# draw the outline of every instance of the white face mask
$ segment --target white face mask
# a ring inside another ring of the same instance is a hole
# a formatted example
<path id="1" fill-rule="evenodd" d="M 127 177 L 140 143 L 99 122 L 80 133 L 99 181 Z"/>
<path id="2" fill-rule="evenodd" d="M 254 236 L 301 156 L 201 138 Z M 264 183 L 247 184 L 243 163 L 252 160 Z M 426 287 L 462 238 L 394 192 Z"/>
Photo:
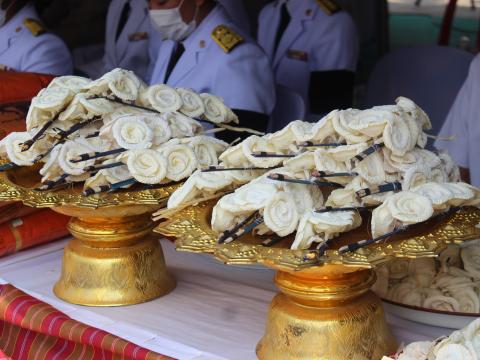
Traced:
<path id="1" fill-rule="evenodd" d="M 195 18 L 197 17 L 198 5 L 196 9 L 194 19 L 188 24 L 183 21 L 180 11 L 180 9 L 184 2 L 184 0 L 182 1 L 179 6 L 175 8 L 162 10 L 150 10 L 149 13 L 153 27 L 157 30 L 164 39 L 169 39 L 175 41 L 181 41 L 188 37 L 195 29 L 197 24 Z"/>

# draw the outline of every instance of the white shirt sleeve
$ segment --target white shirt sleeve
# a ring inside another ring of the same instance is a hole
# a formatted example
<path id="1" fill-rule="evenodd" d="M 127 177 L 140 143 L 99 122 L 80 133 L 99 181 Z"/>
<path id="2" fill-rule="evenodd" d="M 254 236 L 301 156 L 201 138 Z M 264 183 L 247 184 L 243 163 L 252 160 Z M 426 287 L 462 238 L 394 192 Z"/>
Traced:
<path id="1" fill-rule="evenodd" d="M 452 107 L 438 136 L 443 137 L 455 136 L 455 140 L 451 141 L 447 141 L 437 140 L 434 145 L 438 149 L 447 150 L 458 165 L 465 168 L 469 168 L 470 157 L 476 154 L 469 154 L 469 149 L 471 149 L 472 136 L 472 126 L 479 126 L 477 119 L 480 113 L 480 107 L 478 101 L 478 97 L 480 94 L 480 56 L 477 56 L 472 62 L 467 79 L 460 90 Z"/>

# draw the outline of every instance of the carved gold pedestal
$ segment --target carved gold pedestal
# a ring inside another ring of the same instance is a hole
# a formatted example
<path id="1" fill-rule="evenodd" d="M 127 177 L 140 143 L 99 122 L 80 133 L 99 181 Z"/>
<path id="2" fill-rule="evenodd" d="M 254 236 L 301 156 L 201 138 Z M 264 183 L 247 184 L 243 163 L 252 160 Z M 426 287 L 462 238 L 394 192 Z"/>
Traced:
<path id="1" fill-rule="evenodd" d="M 87 197 L 82 196 L 80 188 L 69 188 L 64 190 L 43 192 L 34 190 L 39 184 L 38 168 L 16 168 L 0 175 L 0 200 L 19 200 L 30 206 L 40 208 L 51 208 L 55 211 L 73 217 L 69 224 L 69 229 L 74 238 L 66 247 L 64 252 L 61 277 L 54 287 L 55 294 L 60 298 L 70 303 L 93 306 L 115 306 L 135 304 L 151 300 L 169 293 L 175 286 L 175 281 L 166 268 L 163 254 L 157 235 L 152 232 L 154 225 L 151 219 L 151 214 L 165 205 L 170 195 L 179 185 L 167 185 L 161 188 L 144 190 L 136 189 L 109 194 L 100 194 Z"/>
<path id="2" fill-rule="evenodd" d="M 311 259 L 309 250 L 291 250 L 292 239 L 284 239 L 273 247 L 260 246 L 261 240 L 249 234 L 230 244 L 217 244 L 218 235 L 210 227 L 212 209 L 217 201 L 211 200 L 169 215 L 168 219 L 154 230 L 166 236 L 175 237 L 177 250 L 193 252 L 211 253 L 218 259 L 228 264 L 243 265 L 259 263 L 277 270 L 275 281 L 281 292 L 271 302 L 265 333 L 257 347 L 257 355 L 262 360 L 300 359 L 305 360 L 379 360 L 385 355 L 392 355 L 396 350 L 396 344 L 386 324 L 380 299 L 369 290 L 374 282 L 372 267 L 397 257 L 417 258 L 434 256 L 451 243 L 459 243 L 480 237 L 480 208 L 466 208 L 437 221 L 429 222 L 402 235 L 351 253 L 340 254 L 335 248 L 327 251 L 321 259 Z M 364 227 L 335 240 L 333 244 L 337 247 L 369 237 L 368 229 Z"/>
<path id="3" fill-rule="evenodd" d="M 257 355 L 260 360 L 314 359 L 337 360 L 356 359 L 363 360 L 381 359 L 383 355 L 396 353 L 397 345 L 386 324 L 380 299 L 369 290 L 375 279 L 373 271 L 369 270 L 356 271 L 349 273 L 336 273 L 332 268 L 330 273 L 326 273 L 321 276 L 313 276 L 302 271 L 296 274 L 280 271 L 276 274 L 275 281 L 281 292 L 273 300 L 270 306 L 265 334 L 257 346 Z"/>
<path id="4" fill-rule="evenodd" d="M 63 259 L 61 277 L 54 287 L 55 294 L 60 298 L 71 303 L 94 306 L 113 306 L 134 304 L 144 302 L 168 294 L 175 286 L 175 280 L 167 271 L 161 247 L 157 237 L 151 232 L 154 225 L 150 219 L 150 211 L 142 215 L 119 217 L 105 217 L 105 210 L 83 210 L 59 207 L 56 211 L 69 215 L 81 215 L 82 217 L 72 219 L 69 225 L 69 230 L 75 238 L 65 247 Z M 130 213 L 136 208 L 134 206 L 123 209 Z M 120 212 L 119 207 L 114 212 Z M 143 209 L 138 207 L 139 212 Z"/>

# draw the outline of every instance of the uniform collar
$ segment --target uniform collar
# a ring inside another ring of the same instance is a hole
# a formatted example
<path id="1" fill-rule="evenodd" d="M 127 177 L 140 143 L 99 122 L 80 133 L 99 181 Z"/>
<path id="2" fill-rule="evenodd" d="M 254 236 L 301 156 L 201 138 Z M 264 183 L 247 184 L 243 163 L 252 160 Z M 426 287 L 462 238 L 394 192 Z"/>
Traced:
<path id="1" fill-rule="evenodd" d="M 24 30 L 23 22 L 25 18 L 31 17 L 36 18 L 36 13 L 34 8 L 32 4 L 27 4 L 14 15 L 4 26 L 0 27 L 0 53 L 4 51 L 9 47 L 10 41 L 12 38 L 22 33 Z"/>
<path id="2" fill-rule="evenodd" d="M 197 64 L 199 55 L 213 45 L 213 39 L 210 37 L 215 27 L 225 22 L 224 10 L 220 6 L 215 6 L 208 15 L 207 15 L 190 36 L 182 42 L 185 48 L 185 52 L 180 59 L 172 73 L 167 84 L 174 86 L 190 72 L 194 69 Z M 176 46 L 172 46 L 171 52 L 173 52 Z"/>
<path id="3" fill-rule="evenodd" d="M 319 9 L 318 5 L 312 0 L 289 0 L 287 3 L 287 8 L 289 11 L 291 17 L 291 21 L 284 34 L 279 44 L 273 60 L 273 66 L 276 67 L 290 47 L 295 41 L 306 29 L 306 23 L 312 21 Z"/>
<path id="4" fill-rule="evenodd" d="M 319 8 L 318 4 L 311 0 L 288 0 L 287 4 L 287 8 L 292 18 L 293 19 L 297 19 L 301 21 L 306 20 L 312 20 Z"/>
<path id="5" fill-rule="evenodd" d="M 222 17 L 223 9 L 219 6 L 215 6 L 207 16 L 203 20 L 197 27 L 192 34 L 183 41 L 186 51 L 195 51 L 197 52 L 204 51 L 207 47 L 212 41 L 211 35 L 215 27 L 221 24 L 221 21 L 219 21 Z"/>

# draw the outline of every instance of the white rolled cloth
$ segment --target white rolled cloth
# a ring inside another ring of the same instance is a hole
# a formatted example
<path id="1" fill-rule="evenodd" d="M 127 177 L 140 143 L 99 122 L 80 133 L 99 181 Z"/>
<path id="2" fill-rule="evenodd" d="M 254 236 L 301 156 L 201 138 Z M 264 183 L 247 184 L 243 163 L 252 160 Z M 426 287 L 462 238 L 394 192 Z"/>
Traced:
<path id="1" fill-rule="evenodd" d="M 85 174 L 84 168 L 94 165 L 95 159 L 78 162 L 72 162 L 71 160 L 76 157 L 82 154 L 88 153 L 94 150 L 84 141 L 77 139 L 77 140 L 65 142 L 60 150 L 58 161 L 59 165 L 64 172 L 64 173 L 77 176 Z"/>
<path id="2" fill-rule="evenodd" d="M 197 118 L 203 115 L 205 111 L 205 106 L 201 97 L 197 93 L 190 89 L 181 88 L 177 88 L 176 91 L 180 96 L 182 101 L 182 105 L 179 110 L 183 114 L 189 117 Z"/>
<path id="3" fill-rule="evenodd" d="M 173 181 L 179 181 L 187 178 L 197 169 L 198 165 L 198 161 L 196 156 L 193 150 L 187 145 L 177 144 L 179 145 L 172 145 L 166 146 L 159 151 L 165 158 L 167 162 L 167 172 L 166 177 Z"/>
<path id="4" fill-rule="evenodd" d="M 140 183 L 149 184 L 159 184 L 165 179 L 167 172 L 167 162 L 164 156 L 156 151 L 149 149 L 142 149 L 140 150 L 134 150 L 129 152 L 127 163 L 128 169 L 132 177 Z"/>
<path id="5" fill-rule="evenodd" d="M 146 149 L 152 147 L 153 137 L 153 131 L 145 122 L 141 116 L 133 115 L 127 115 L 116 120 L 112 127 L 112 135 L 119 147 L 130 150 L 137 149 Z"/>
<path id="6" fill-rule="evenodd" d="M 154 85 L 147 88 L 140 96 L 140 100 L 143 105 L 149 106 L 162 113 L 170 112 L 174 112 L 178 110 L 182 107 L 183 103 L 182 99 L 179 93 L 173 88 L 167 85 L 161 84 L 159 85 Z"/>

